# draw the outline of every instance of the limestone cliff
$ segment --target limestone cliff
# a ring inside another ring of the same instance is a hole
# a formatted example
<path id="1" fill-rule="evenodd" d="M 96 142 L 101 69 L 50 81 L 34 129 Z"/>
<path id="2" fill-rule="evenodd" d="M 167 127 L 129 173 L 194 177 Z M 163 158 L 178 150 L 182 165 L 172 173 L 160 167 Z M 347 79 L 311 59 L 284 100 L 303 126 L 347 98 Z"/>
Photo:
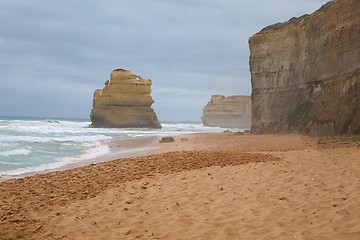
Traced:
<path id="1" fill-rule="evenodd" d="M 267 27 L 249 39 L 250 51 L 250 62 L 252 86 L 252 131 L 256 133 L 283 132 L 300 132 L 315 135 L 354 134 L 360 134 L 360 0 L 338 0 L 330 2 L 312 14 L 296 18 L 284 23 L 280 23 Z"/>
<path id="2" fill-rule="evenodd" d="M 151 92 L 151 80 L 146 80 L 138 76 L 131 73 L 129 70 L 117 69 L 111 72 L 110 80 L 105 81 L 105 87 L 101 90 L 99 89 L 94 91 L 93 107 L 91 114 L 92 127 L 104 127 L 127 128 L 161 128 L 160 122 L 151 106 L 154 102 L 150 94 Z"/>
<path id="3" fill-rule="evenodd" d="M 229 128 L 235 128 L 250 129 L 251 123 L 251 101 L 250 96 L 233 96 L 227 97 L 220 95 L 213 95 L 208 103 L 203 110 L 203 114 L 202 121 L 204 126 L 220 127 Z"/>

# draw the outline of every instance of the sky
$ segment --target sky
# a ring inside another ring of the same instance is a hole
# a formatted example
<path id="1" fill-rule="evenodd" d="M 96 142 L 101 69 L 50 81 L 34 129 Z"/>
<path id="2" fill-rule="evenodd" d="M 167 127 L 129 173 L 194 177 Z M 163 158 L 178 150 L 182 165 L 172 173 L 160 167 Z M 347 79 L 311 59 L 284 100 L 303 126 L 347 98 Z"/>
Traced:
<path id="1" fill-rule="evenodd" d="M 202 109 L 214 94 L 229 95 L 251 95 L 251 88 L 248 39 L 263 28 L 274 23 L 285 21 L 319 9 L 328 0 L 254 0 L 250 1 L 240 0 L 140 0 L 132 1 L 110 0 L 38 0 L 34 1 L 14 0 L 0 0 L 0 116 L 56 117 L 61 118 L 89 118 L 94 90 L 103 87 L 113 69 L 123 68 L 152 81 L 152 96 L 155 102 L 152 106 L 161 121 L 201 121 Z"/>

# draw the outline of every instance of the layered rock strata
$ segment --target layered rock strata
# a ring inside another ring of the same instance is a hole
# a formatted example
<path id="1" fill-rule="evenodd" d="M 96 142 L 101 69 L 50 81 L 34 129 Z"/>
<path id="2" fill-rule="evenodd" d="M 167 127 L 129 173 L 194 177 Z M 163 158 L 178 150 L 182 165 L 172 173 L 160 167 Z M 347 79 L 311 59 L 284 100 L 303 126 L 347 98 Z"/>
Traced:
<path id="1" fill-rule="evenodd" d="M 131 73 L 130 71 L 122 69 L 117 69 L 111 72 L 110 80 L 105 81 L 105 87 L 94 91 L 93 108 L 91 112 L 92 127 L 134 128 L 161 128 L 161 125 L 154 111 L 151 107 L 154 101 L 151 96 L 151 80 L 146 80 L 139 76 Z"/>
<path id="2" fill-rule="evenodd" d="M 314 135 L 360 134 L 360 0 L 339 0 L 330 2 L 311 15 L 305 15 L 299 18 L 294 18 L 284 23 L 280 23 L 267 27 L 249 39 L 250 50 L 251 54 L 250 61 L 252 88 L 252 129 L 254 133 L 297 132 Z"/>
<path id="3" fill-rule="evenodd" d="M 235 128 L 250 129 L 251 123 L 251 101 L 250 96 L 233 96 L 227 97 L 220 95 L 213 95 L 208 103 L 203 110 L 203 114 L 202 121 L 204 126 L 220 127 L 229 128 Z"/>

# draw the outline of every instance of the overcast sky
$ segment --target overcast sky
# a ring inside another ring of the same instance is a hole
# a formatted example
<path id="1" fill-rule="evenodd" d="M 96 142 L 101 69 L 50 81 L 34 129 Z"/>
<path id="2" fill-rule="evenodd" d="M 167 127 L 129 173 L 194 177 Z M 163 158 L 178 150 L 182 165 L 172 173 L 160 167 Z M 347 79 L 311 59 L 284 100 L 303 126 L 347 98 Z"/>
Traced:
<path id="1" fill-rule="evenodd" d="M 248 38 L 266 26 L 314 11 L 327 2 L 326 0 L 187 0 L 141 0 L 131 1 L 109 0 L 33 0 L 0 0 L 0 116 L 26 116 L 88 118 L 92 105 L 93 90 L 101 88 L 113 69 L 124 68 L 143 77 L 153 79 L 152 96 L 155 101 L 153 106 L 160 120 L 180 121 L 185 120 L 200 121 L 203 108 L 213 94 L 234 95 L 251 95 L 251 88 L 249 66 Z"/>

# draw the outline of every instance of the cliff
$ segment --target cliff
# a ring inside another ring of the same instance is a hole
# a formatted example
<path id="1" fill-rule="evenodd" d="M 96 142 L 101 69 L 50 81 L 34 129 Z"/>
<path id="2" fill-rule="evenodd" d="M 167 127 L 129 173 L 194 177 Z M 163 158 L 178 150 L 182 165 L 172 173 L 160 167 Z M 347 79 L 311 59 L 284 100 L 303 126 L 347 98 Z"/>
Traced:
<path id="1" fill-rule="evenodd" d="M 277 24 L 267 27 L 249 39 L 250 53 L 250 63 L 252 87 L 252 133 L 297 132 L 314 135 L 360 134 L 360 4 L 359 0 L 338 0 L 330 2 L 317 11 L 310 15 L 305 15 L 299 18 L 294 18 L 287 22 Z"/>
<path id="2" fill-rule="evenodd" d="M 92 127 L 134 128 L 161 128 L 160 122 L 151 106 L 154 102 L 151 96 L 151 80 L 146 80 L 138 76 L 133 74 L 129 71 L 121 69 L 117 69 L 111 72 L 110 80 L 105 81 L 105 87 L 101 90 L 99 89 L 94 91 L 93 107 L 91 114 Z"/>
<path id="3" fill-rule="evenodd" d="M 220 127 L 229 128 L 235 128 L 250 129 L 251 123 L 251 101 L 250 96 L 233 96 L 227 97 L 220 95 L 213 95 L 208 103 L 203 110 L 203 114 L 202 121 L 204 126 Z"/>

